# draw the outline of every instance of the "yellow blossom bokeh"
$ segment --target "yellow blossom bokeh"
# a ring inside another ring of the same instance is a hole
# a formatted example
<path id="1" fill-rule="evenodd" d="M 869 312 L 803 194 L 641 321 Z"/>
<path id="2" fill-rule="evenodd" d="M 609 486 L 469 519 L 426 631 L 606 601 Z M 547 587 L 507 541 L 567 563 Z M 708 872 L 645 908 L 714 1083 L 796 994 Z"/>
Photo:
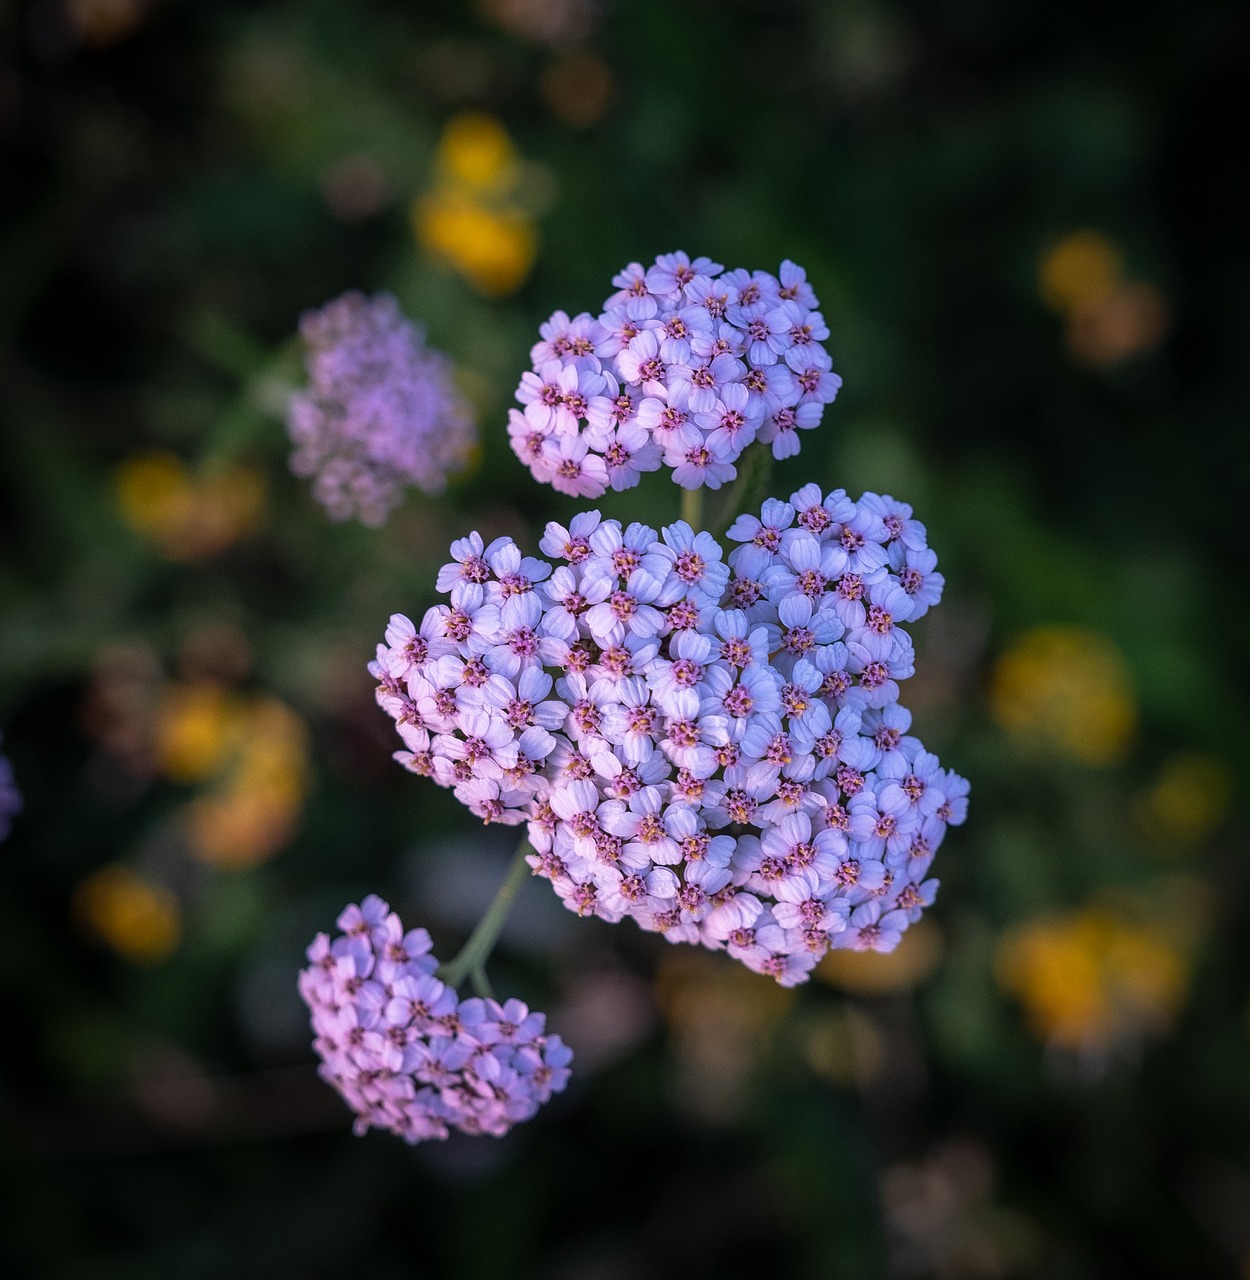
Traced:
<path id="1" fill-rule="evenodd" d="M 1165 761 L 1154 784 L 1138 801 L 1135 812 L 1138 825 L 1146 836 L 1162 847 L 1173 851 L 1197 844 L 1216 830 L 1226 815 L 1230 801 L 1232 784 L 1228 768 L 1218 758 L 1197 752 L 1177 753 Z"/>
<path id="2" fill-rule="evenodd" d="M 1122 253 L 1107 236 L 1089 229 L 1081 229 L 1068 234 L 1044 250 L 1039 264 L 1038 287 L 1043 301 L 1051 308 L 1060 313 L 1086 309 L 1100 304 L 1112 295 L 1122 278 L 1124 266 Z"/>
<path id="3" fill-rule="evenodd" d="M 517 290 L 529 274 L 537 252 L 537 239 L 533 224 L 527 216 L 513 208 L 494 209 L 483 205 L 463 193 L 450 189 L 440 189 L 418 199 L 413 208 L 414 229 L 423 245 L 454 268 L 478 291 L 490 297 L 504 296 Z"/>
<path id="4" fill-rule="evenodd" d="M 1186 939 L 1179 928 L 1169 928 L 1108 905 L 1092 904 L 1074 912 L 1029 921 L 1008 931 L 1001 939 L 995 953 L 995 972 L 1000 986 L 1022 1004 L 1030 1030 L 1042 1041 L 1069 1050 L 1105 1051 L 1121 1043 L 1168 1030 L 1187 992 L 1191 966 Z"/>
<path id="5" fill-rule="evenodd" d="M 78 886 L 73 899 L 73 909 L 85 928 L 128 961 L 141 965 L 157 963 L 171 953 L 180 941 L 182 929 L 180 908 L 176 898 L 169 890 L 151 883 L 121 864 L 110 864 L 100 868 Z"/>
<path id="6" fill-rule="evenodd" d="M 189 783 L 204 780 L 219 769 L 241 733 L 246 717 L 240 702 L 222 685 L 209 681 L 166 684 L 158 699 L 155 727 L 155 746 L 156 766 L 163 775 L 176 782 Z"/>
<path id="7" fill-rule="evenodd" d="M 215 782 L 189 802 L 185 815 L 192 851 L 201 861 L 222 868 L 240 868 L 255 865 L 277 854 L 291 839 L 310 784 L 309 735 L 303 719 L 275 698 L 258 698 L 246 704 L 239 713 L 238 747 Z"/>
<path id="8" fill-rule="evenodd" d="M 1106 236 L 1086 228 L 1067 234 L 1044 250 L 1039 261 L 1038 290 L 1044 304 L 1065 317 L 1065 342 L 1074 360 L 1089 367 L 1106 367 L 1157 346 L 1166 333 L 1169 321 L 1167 301 L 1156 286 L 1126 277 L 1122 251 Z"/>
<path id="9" fill-rule="evenodd" d="M 1108 637 L 1094 630 L 1073 626 L 1044 626 L 1023 633 L 998 659 L 990 676 L 989 707 L 992 720 L 1026 750 L 1039 749 L 1093 766 L 1109 765 L 1123 758 L 1137 730 L 1137 713 L 1128 667 L 1121 653 Z"/>
<path id="10" fill-rule="evenodd" d="M 168 452 L 154 451 L 133 456 L 118 468 L 115 478 L 116 496 L 123 520 L 134 531 L 154 542 L 162 555 L 175 562 L 191 562 L 211 558 L 261 527 L 265 506 L 265 486 L 262 474 L 253 467 L 237 465 L 195 476 L 178 457 Z"/>
<path id="11" fill-rule="evenodd" d="M 529 275 L 537 254 L 537 234 L 532 215 L 520 199 L 526 171 L 505 128 L 497 118 L 481 112 L 465 112 L 453 117 L 445 126 L 434 157 L 435 180 L 432 189 L 417 197 L 411 208 L 412 227 L 420 245 L 458 272 L 474 289 L 488 297 L 501 297 L 516 291 Z"/>
<path id="12" fill-rule="evenodd" d="M 435 164 L 440 182 L 453 186 L 461 186 L 480 196 L 497 196 L 505 194 L 517 184 L 518 157 L 512 139 L 498 119 L 484 112 L 464 112 L 452 118 L 442 133 L 435 156 Z"/>

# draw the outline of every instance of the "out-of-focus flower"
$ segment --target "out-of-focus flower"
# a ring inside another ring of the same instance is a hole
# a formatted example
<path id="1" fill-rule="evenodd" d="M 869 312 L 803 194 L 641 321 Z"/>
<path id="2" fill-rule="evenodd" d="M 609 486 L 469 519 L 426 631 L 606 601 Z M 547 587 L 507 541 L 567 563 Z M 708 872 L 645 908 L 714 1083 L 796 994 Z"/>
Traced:
<path id="1" fill-rule="evenodd" d="M 309 736 L 303 720 L 277 699 L 263 697 L 248 701 L 230 711 L 222 734 L 216 781 L 189 801 L 185 814 L 192 852 L 204 862 L 226 869 L 256 865 L 280 851 L 290 841 L 309 786 Z M 187 756 L 197 764 L 209 757 L 207 752 L 197 758 L 192 750 Z M 211 726 L 204 742 L 213 746 Z M 211 710 L 207 722 L 216 725 Z"/>
<path id="2" fill-rule="evenodd" d="M 246 716 L 240 701 L 221 685 L 208 681 L 168 684 L 161 693 L 156 711 L 155 730 L 156 764 L 160 772 L 173 781 L 184 783 L 201 781 L 217 772 L 231 747 L 237 744 Z"/>
<path id="3" fill-rule="evenodd" d="M 136 456 L 121 465 L 116 474 L 116 492 L 123 519 L 132 529 L 153 541 L 165 557 L 178 563 L 209 559 L 260 528 L 264 515 L 265 489 L 262 474 L 252 467 L 237 465 L 195 476 L 174 454 L 156 451 Z"/>
<path id="4" fill-rule="evenodd" d="M 1226 814 L 1231 792 L 1231 781 L 1227 767 L 1217 758 L 1197 752 L 1179 753 L 1165 761 L 1153 786 L 1138 802 L 1135 815 L 1143 831 L 1164 848 L 1186 847 L 1199 843 L 1219 827 Z"/>
<path id="5" fill-rule="evenodd" d="M 911 990 L 925 981 L 939 964 L 942 952 L 942 938 L 937 926 L 924 918 L 906 932 L 895 951 L 879 955 L 849 950 L 831 950 L 816 968 L 814 976 L 837 988 L 857 996 L 887 995 Z"/>
<path id="6" fill-rule="evenodd" d="M 1138 918 L 1113 905 L 1093 904 L 1071 913 L 1028 921 L 1004 933 L 996 951 L 995 970 L 1000 985 L 1022 1003 L 1030 1028 L 1039 1039 L 1067 1050 L 1099 1053 L 1168 1030 L 1185 996 L 1191 967 L 1184 931 Z"/>
<path id="7" fill-rule="evenodd" d="M 297 476 L 315 475 L 314 495 L 337 521 L 357 516 L 366 525 L 381 526 L 410 485 L 432 494 L 444 489 L 448 475 L 464 468 L 477 435 L 467 403 L 454 386 L 449 359 L 425 345 L 423 332 L 404 318 L 394 297 L 383 294 L 370 298 L 352 291 L 301 319 L 301 334 L 309 348 L 307 360 L 310 388 L 291 397 L 287 429 L 296 448 L 290 463 Z"/>
<path id="8" fill-rule="evenodd" d="M 1045 304 L 1066 318 L 1065 338 L 1070 352 L 1078 362 L 1093 367 L 1108 366 L 1158 345 L 1169 324 L 1166 300 L 1154 285 L 1125 278 L 1123 255 L 1109 238 L 1092 230 L 1078 230 L 1067 235 L 1043 253 L 1039 266 L 1039 291 Z"/>
<path id="9" fill-rule="evenodd" d="M 1045 626 L 1023 633 L 999 658 L 993 670 L 989 691 L 991 715 L 996 724 L 1026 748 L 1040 748 L 1091 765 L 1108 765 L 1122 758 L 1130 745 L 1138 720 L 1127 664 L 1111 640 L 1099 632 L 1075 626 Z"/>
<path id="10" fill-rule="evenodd" d="M 454 190 L 438 190 L 420 199 L 414 207 L 414 223 L 419 238 L 425 247 L 451 265 L 480 292 L 488 296 L 505 296 L 516 291 L 530 273 L 537 250 L 536 233 L 531 219 L 517 208 L 491 209 Z"/>
<path id="11" fill-rule="evenodd" d="M 515 187 L 518 176 L 519 157 L 509 134 L 497 118 L 483 112 L 464 112 L 452 118 L 442 133 L 435 157 L 436 174 L 440 183 L 463 189 L 479 197 L 502 196 Z"/>
<path id="12" fill-rule="evenodd" d="M 320 1075 L 338 1091 L 357 1116 L 355 1131 L 361 1135 L 372 1126 L 393 1132 L 410 1143 L 447 1137 L 451 1128 L 475 1135 L 502 1136 L 514 1125 L 534 1117 L 541 1105 L 566 1086 L 572 1054 L 557 1035 L 545 1034 L 545 1014 L 532 1012 L 520 1000 L 463 999 L 437 978 L 429 934 L 422 928 L 406 931 L 385 902 L 371 894 L 360 906 L 350 905 L 337 920 L 342 933 L 334 939 L 320 933 L 308 950 L 309 966 L 300 973 L 299 990 L 311 1012 Z"/>
<path id="13" fill-rule="evenodd" d="M 1096 306 L 1071 313 L 1066 329 L 1066 339 L 1070 352 L 1079 363 L 1093 367 L 1109 366 L 1156 347 L 1167 332 L 1169 320 L 1167 303 L 1161 292 L 1153 285 L 1142 282 L 1125 282 L 1108 298 Z"/>
<path id="14" fill-rule="evenodd" d="M 121 864 L 110 864 L 99 869 L 78 886 L 73 901 L 75 912 L 86 928 L 125 959 L 136 964 L 153 964 L 166 957 L 178 944 L 181 934 L 181 914 L 176 897 L 165 888 L 151 883 Z"/>
<path id="15" fill-rule="evenodd" d="M 607 62 L 596 53 L 583 50 L 556 57 L 543 71 L 539 81 L 540 93 L 548 107 L 557 118 L 575 128 L 582 129 L 591 127 L 603 117 L 612 99 L 614 88 L 613 75 Z"/>
<path id="16" fill-rule="evenodd" d="M 6 755 L 0 752 L 0 841 L 6 839 L 11 829 L 13 817 L 23 810 L 23 799 L 16 785 L 11 764 Z M 0 744 L 4 740 L 0 734 Z"/>
<path id="17" fill-rule="evenodd" d="M 1117 246 L 1106 236 L 1088 228 L 1069 233 L 1044 251 L 1039 264 L 1038 288 L 1045 305 L 1062 314 L 1089 309 L 1106 301 L 1119 285 L 1123 272 L 1123 258 Z"/>
<path id="18" fill-rule="evenodd" d="M 933 901 L 939 884 L 928 872 L 948 828 L 966 820 L 968 785 L 910 735 L 911 715 L 898 703 L 899 685 L 914 669 L 908 624 L 938 602 L 943 583 L 923 527 L 905 503 L 870 492 L 857 501 L 812 484 L 733 523 L 728 554 L 711 535 L 679 521 L 661 531 L 581 512 L 565 527 L 551 522 L 540 546 L 556 563 L 524 555 L 510 537 L 486 543 L 477 532 L 455 542 L 435 584 L 451 601 L 427 610 L 419 625 L 396 613 L 371 665 L 379 704 L 396 722 L 403 766 L 444 786 L 484 821 L 528 825 L 532 865 L 571 910 L 615 922 L 626 918 L 671 940 L 720 950 L 787 987 L 804 981 L 830 947 L 890 952 Z"/>
<path id="19" fill-rule="evenodd" d="M 537 235 L 532 215 L 522 198 L 526 171 L 505 128 L 495 117 L 477 111 L 454 116 L 445 129 L 435 156 L 435 186 L 414 201 L 411 212 L 414 230 L 421 245 L 461 274 L 476 290 L 490 297 L 504 296 L 517 290 L 530 273 L 537 251 Z"/>

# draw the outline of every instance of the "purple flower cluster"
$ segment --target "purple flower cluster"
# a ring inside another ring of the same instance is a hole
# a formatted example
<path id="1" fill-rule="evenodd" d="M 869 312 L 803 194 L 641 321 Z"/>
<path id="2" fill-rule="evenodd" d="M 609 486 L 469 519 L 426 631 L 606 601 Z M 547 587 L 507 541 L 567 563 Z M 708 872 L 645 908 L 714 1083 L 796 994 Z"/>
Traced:
<path id="1" fill-rule="evenodd" d="M 383 899 L 373 895 L 339 915 L 340 936 L 318 935 L 308 951 L 309 966 L 300 973 L 299 990 L 311 1011 L 315 1050 L 322 1060 L 320 1075 L 338 1091 L 357 1114 L 356 1133 L 375 1127 L 390 1130 L 411 1143 L 447 1137 L 451 1127 L 470 1134 L 504 1135 L 512 1125 L 528 1119 L 567 1082 L 572 1054 L 556 1035 L 544 1035 L 545 1015 L 531 1012 L 520 1000 L 463 999 L 436 977 L 429 935 L 423 928 L 406 931 Z"/>
<path id="2" fill-rule="evenodd" d="M 11 818 L 23 809 L 23 798 L 17 788 L 10 762 L 5 755 L 0 754 L 0 841 L 6 839 L 11 829 Z"/>
<path id="3" fill-rule="evenodd" d="M 728 271 L 709 259 L 678 252 L 659 256 L 650 269 L 633 262 L 612 280 L 617 287 L 600 315 L 555 313 L 541 328 L 542 340 L 531 349 L 532 371 L 524 374 L 516 394 L 524 410 L 511 410 L 509 430 L 513 450 L 537 479 L 568 495 L 590 497 L 635 486 L 644 472 L 672 467 L 674 481 L 686 489 L 717 488 L 736 476 L 735 461 L 753 440 L 769 443 L 778 460 L 799 452 L 798 430 L 815 427 L 842 384 L 822 343 L 829 335 L 804 270 L 788 260 L 781 264 L 779 279 L 766 272 Z"/>
<path id="4" fill-rule="evenodd" d="M 291 399 L 287 427 L 295 448 L 290 465 L 297 476 L 315 475 L 314 495 L 336 521 L 356 516 L 366 525 L 380 526 L 411 485 L 431 494 L 443 491 L 447 475 L 464 467 L 476 442 L 476 431 L 467 403 L 454 387 L 448 358 L 426 346 L 423 331 L 405 319 L 394 297 L 350 292 L 301 318 L 301 334 L 309 349 L 306 363 L 311 386 Z"/>
<path id="5" fill-rule="evenodd" d="M 841 489 L 825 496 L 814 483 L 735 522 L 727 537 L 738 544 L 726 558 L 716 539 L 679 521 L 661 532 L 581 513 L 567 528 L 549 523 L 540 548 L 557 563 L 526 556 L 506 537 L 485 545 L 477 533 L 456 542 L 436 584 L 451 600 L 427 610 L 419 627 L 395 614 L 370 670 L 379 680 L 378 701 L 396 721 L 406 748 L 395 757 L 415 773 L 432 777 L 486 821 L 528 823 L 533 865 L 571 909 L 615 922 L 626 916 L 668 938 L 723 950 L 787 986 L 802 981 L 829 947 L 890 950 L 935 896 L 929 866 L 948 825 L 964 821 L 968 786 L 909 734 L 910 714 L 898 703 L 898 682 L 913 673 L 913 645 L 904 627 L 939 600 L 943 583 L 922 527 L 905 504 L 870 493 L 853 502 Z"/>

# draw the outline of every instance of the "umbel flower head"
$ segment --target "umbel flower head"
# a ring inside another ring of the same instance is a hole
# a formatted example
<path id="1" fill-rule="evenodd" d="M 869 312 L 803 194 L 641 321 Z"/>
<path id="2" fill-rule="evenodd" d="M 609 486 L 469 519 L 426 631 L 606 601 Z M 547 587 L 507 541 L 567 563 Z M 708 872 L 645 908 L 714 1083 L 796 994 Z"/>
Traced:
<path id="1" fill-rule="evenodd" d="M 509 432 L 513 449 L 536 478 L 569 495 L 591 497 L 636 486 L 642 473 L 670 466 L 674 481 L 686 489 L 717 488 L 736 476 L 735 461 L 753 440 L 769 443 L 776 459 L 799 452 L 799 431 L 815 427 L 842 384 L 822 343 L 829 335 L 803 268 L 786 260 L 778 275 L 741 269 L 726 272 L 710 259 L 677 252 L 659 256 L 650 269 L 633 262 L 612 280 L 617 287 L 599 315 L 555 313 L 544 326 L 516 395 L 523 410 L 511 410 Z"/>
<path id="2" fill-rule="evenodd" d="M 6 839 L 11 829 L 11 819 L 23 809 L 23 799 L 17 787 L 10 762 L 4 754 L 0 753 L 0 841 Z M 0 743 L 3 740 L 0 734 Z"/>
<path id="3" fill-rule="evenodd" d="M 520 1000 L 461 999 L 439 979 L 428 933 L 422 928 L 406 931 L 386 902 L 372 894 L 359 905 L 349 905 L 338 918 L 339 936 L 318 935 L 307 952 L 309 964 L 299 975 L 299 990 L 310 1010 L 321 1077 L 333 1086 L 357 1115 L 355 1130 L 361 1135 L 371 1126 L 392 1131 L 410 1143 L 447 1137 L 451 1127 L 469 1134 L 503 1135 L 515 1124 L 531 1118 L 543 1103 L 566 1086 L 572 1054 L 557 1035 L 545 1035 L 545 1014 L 532 1012 Z"/>
<path id="4" fill-rule="evenodd" d="M 350 292 L 301 318 L 301 335 L 308 348 L 309 388 L 291 398 L 287 429 L 295 447 L 290 467 L 299 476 L 315 476 L 313 494 L 336 521 L 356 517 L 368 526 L 380 526 L 411 485 L 431 494 L 443 491 L 448 475 L 464 467 L 476 442 L 476 430 L 467 403 L 453 385 L 449 358 L 425 345 L 424 331 L 404 318 L 394 297 Z"/>
<path id="5" fill-rule="evenodd" d="M 912 643 L 904 627 L 939 600 L 943 583 L 922 526 L 904 503 L 870 493 L 853 502 L 841 489 L 826 495 L 814 484 L 733 524 L 729 557 L 714 538 L 679 521 L 660 532 L 583 513 L 566 528 L 550 523 L 540 547 L 554 562 L 527 556 L 507 537 L 486 545 L 476 533 L 457 542 L 436 583 L 450 600 L 427 611 L 419 626 L 396 614 L 369 670 L 407 748 L 396 756 L 411 771 L 434 778 L 486 821 L 528 824 L 532 866 L 573 910 L 617 922 L 626 916 L 668 938 L 723 950 L 787 986 L 802 981 L 829 947 L 890 950 L 933 898 L 938 884 L 927 873 L 948 824 L 964 821 L 968 786 L 909 734 L 911 715 L 898 703 L 898 683 L 913 672 Z"/>

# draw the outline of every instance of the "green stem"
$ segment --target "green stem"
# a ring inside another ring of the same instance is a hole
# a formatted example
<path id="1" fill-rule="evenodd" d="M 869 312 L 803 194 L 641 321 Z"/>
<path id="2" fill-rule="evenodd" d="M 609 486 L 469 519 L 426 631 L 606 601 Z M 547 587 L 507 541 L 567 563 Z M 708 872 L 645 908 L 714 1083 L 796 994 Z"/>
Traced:
<path id="1" fill-rule="evenodd" d="M 681 500 L 681 519 L 690 525 L 693 531 L 700 532 L 702 528 L 703 502 L 703 488 L 683 489 Z"/>
<path id="2" fill-rule="evenodd" d="M 274 435 L 275 419 L 281 419 L 288 392 L 299 381 L 302 345 L 298 337 L 293 337 L 252 364 L 249 372 L 244 372 L 242 357 L 237 372 L 240 388 L 205 441 L 199 457 L 200 466 L 211 469 L 225 466 L 263 440 Z"/>
<path id="3" fill-rule="evenodd" d="M 733 484 L 726 492 L 721 504 L 717 532 L 722 534 L 744 510 L 758 504 L 765 490 L 772 463 L 771 449 L 769 445 L 758 442 L 749 447 L 740 460 L 737 468 L 738 474 Z"/>
<path id="4" fill-rule="evenodd" d="M 532 872 L 525 858 L 532 850 L 527 839 L 522 839 L 515 853 L 507 874 L 494 899 L 458 954 L 438 969 L 438 977 L 447 985 L 457 988 L 469 977 L 480 994 L 489 994 L 490 988 L 485 976 L 485 966 L 522 886 Z"/>

